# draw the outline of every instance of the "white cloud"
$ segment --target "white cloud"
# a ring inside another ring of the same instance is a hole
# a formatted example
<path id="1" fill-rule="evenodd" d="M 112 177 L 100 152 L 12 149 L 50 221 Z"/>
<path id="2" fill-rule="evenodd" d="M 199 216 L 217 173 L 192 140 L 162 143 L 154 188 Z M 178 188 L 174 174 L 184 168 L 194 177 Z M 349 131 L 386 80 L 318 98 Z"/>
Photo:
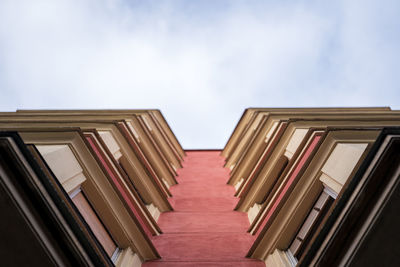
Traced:
<path id="1" fill-rule="evenodd" d="M 218 4 L 193 1 L 147 2 L 143 4 L 127 1 L 4 1 L 0 2 L 0 106 L 4 111 L 19 108 L 160 108 L 185 148 L 222 148 L 244 109 L 251 106 L 332 106 L 388 105 L 399 108 L 400 80 L 398 73 L 400 58 L 397 48 L 400 44 L 398 14 L 400 8 L 396 1 L 345 1 L 327 4 L 310 3 L 271 3 L 228 1 Z"/>

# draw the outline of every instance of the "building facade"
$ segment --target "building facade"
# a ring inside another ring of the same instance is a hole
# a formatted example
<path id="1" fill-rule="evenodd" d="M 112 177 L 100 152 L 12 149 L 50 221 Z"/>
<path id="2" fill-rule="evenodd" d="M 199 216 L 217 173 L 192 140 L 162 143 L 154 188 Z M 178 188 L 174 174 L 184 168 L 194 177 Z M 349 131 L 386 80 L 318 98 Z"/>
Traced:
<path id="1" fill-rule="evenodd" d="M 175 215 L 173 199 L 188 153 L 182 148 L 160 111 L 156 110 L 21 110 L 0 113 L 0 141 L 1 207 L 3 215 L 0 244 L 5 266 L 230 266 L 223 262 L 225 256 L 208 258 L 201 252 L 198 260 L 190 261 L 183 256 L 178 260 L 168 260 L 168 256 L 158 240 L 169 233 L 164 233 L 162 229 L 175 220 L 166 220 L 166 214 Z M 397 254 L 400 248 L 395 241 L 400 235 L 398 228 L 400 218 L 397 211 L 399 207 L 400 149 L 400 112 L 385 108 L 248 108 L 243 114 L 221 154 L 228 179 L 226 180 L 236 201 L 232 209 L 246 216 L 246 229 L 243 234 L 251 242 L 236 253 L 239 266 L 400 266 Z M 210 221 L 210 228 L 219 228 Z M 203 182 L 202 187 L 213 186 Z"/>

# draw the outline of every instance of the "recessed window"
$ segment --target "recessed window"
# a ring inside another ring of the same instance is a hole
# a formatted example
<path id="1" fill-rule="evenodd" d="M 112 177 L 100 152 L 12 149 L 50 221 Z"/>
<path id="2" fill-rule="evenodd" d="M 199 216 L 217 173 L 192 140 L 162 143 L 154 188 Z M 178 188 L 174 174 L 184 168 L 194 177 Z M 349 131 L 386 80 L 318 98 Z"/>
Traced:
<path id="1" fill-rule="evenodd" d="M 312 208 L 309 212 L 307 216 L 291 244 L 288 249 L 288 253 L 291 258 L 296 261 L 300 259 L 303 255 L 311 241 L 315 235 L 324 218 L 328 215 L 327 214 L 335 199 L 332 196 L 327 190 L 323 190 L 317 200 L 314 204 Z"/>
<path id="2" fill-rule="evenodd" d="M 94 234 L 100 243 L 103 247 L 107 254 L 111 259 L 115 260 L 118 254 L 119 250 L 117 245 L 107 230 L 97 214 L 89 202 L 83 191 L 79 188 L 73 191 L 70 195 L 71 199 Z"/>

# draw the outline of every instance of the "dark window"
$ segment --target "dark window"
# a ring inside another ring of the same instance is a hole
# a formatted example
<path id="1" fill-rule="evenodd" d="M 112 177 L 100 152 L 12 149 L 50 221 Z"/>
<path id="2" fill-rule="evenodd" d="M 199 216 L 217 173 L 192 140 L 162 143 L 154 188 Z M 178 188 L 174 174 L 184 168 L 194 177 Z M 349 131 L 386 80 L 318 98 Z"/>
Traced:
<path id="1" fill-rule="evenodd" d="M 330 195 L 327 192 L 323 191 L 317 200 L 307 216 L 291 244 L 289 250 L 296 259 L 301 259 L 306 249 L 316 233 L 318 228 L 323 220 L 326 216 L 328 212 L 334 201 L 334 198 Z"/>

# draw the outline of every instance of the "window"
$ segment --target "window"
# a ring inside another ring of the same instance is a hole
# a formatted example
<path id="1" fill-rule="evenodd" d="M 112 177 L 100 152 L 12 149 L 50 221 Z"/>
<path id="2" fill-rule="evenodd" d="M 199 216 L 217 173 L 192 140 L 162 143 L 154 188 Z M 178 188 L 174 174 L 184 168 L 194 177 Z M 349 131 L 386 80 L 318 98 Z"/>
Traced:
<path id="1" fill-rule="evenodd" d="M 321 193 L 314 205 L 310 211 L 307 216 L 291 244 L 287 252 L 289 257 L 294 266 L 298 260 L 300 260 L 317 231 L 318 228 L 323 220 L 327 215 L 328 211 L 332 205 L 335 199 L 329 190 L 324 189 Z"/>
<path id="2" fill-rule="evenodd" d="M 89 202 L 83 191 L 79 188 L 71 192 L 70 196 L 73 202 L 92 231 L 100 243 L 103 247 L 107 254 L 112 260 L 114 262 L 118 255 L 119 250 L 115 242 L 112 238 L 97 214 Z"/>
<path id="3" fill-rule="evenodd" d="M 273 188 L 277 183 L 280 177 L 284 171 L 289 162 L 289 160 L 286 156 L 282 155 L 280 157 L 275 164 L 271 172 L 270 179 L 271 183 L 264 183 L 260 190 L 262 194 L 259 194 L 258 198 L 256 198 L 256 202 L 262 204 L 264 204 L 267 200 L 268 196 L 270 195 Z"/>
<path id="4" fill-rule="evenodd" d="M 134 183 L 132 179 L 130 177 L 129 180 L 130 181 L 132 186 L 136 192 L 140 199 L 144 204 L 147 204 L 145 200 L 138 189 L 137 188 Z M 123 165 L 122 160 L 118 160 L 119 165 L 121 168 L 124 174 L 128 177 L 129 177 L 128 173 L 124 167 L 124 163 Z"/>
<path id="5" fill-rule="evenodd" d="M 45 160 L 65 190 L 69 195 L 72 201 L 95 236 L 113 262 L 116 260 L 119 253 L 119 249 L 116 243 L 113 239 L 93 207 L 90 203 L 83 190 L 84 185 L 87 180 L 82 168 L 71 149 L 68 145 L 38 145 L 37 147 Z"/>

